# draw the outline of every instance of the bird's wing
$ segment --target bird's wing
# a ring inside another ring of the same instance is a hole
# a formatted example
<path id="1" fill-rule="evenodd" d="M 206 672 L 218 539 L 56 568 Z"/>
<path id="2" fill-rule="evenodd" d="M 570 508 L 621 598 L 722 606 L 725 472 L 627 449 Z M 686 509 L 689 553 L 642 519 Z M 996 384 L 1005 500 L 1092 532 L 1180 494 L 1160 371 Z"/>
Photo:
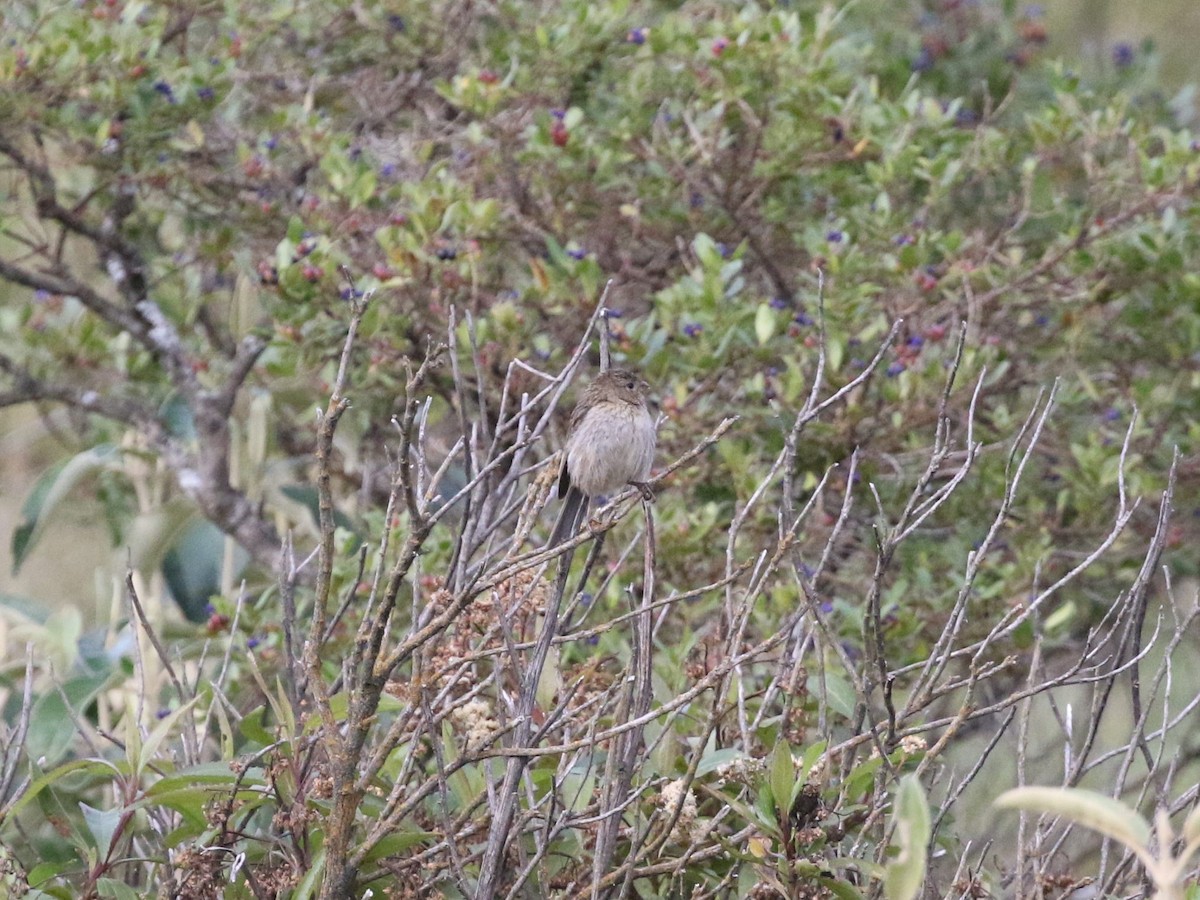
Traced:
<path id="1" fill-rule="evenodd" d="M 563 449 L 560 467 L 560 472 L 558 482 L 557 494 L 560 499 L 566 497 L 571 486 L 571 480 L 567 462 L 567 451 Z"/>

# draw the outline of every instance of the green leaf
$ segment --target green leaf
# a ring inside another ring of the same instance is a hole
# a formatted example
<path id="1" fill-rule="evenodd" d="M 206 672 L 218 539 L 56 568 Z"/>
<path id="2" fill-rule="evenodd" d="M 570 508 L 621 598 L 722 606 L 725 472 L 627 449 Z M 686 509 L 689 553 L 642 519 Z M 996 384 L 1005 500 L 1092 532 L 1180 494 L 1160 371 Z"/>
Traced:
<path id="1" fill-rule="evenodd" d="M 51 614 L 49 607 L 45 603 L 26 597 L 7 594 L 0 594 L 0 607 L 12 611 L 27 620 L 36 624 L 43 625 L 47 622 Z"/>
<path id="2" fill-rule="evenodd" d="M 846 678 L 831 670 L 827 670 L 824 674 L 824 685 L 828 704 L 836 712 L 847 719 L 853 718 L 856 701 L 856 697 L 853 687 Z M 809 676 L 809 690 L 815 692 L 820 690 L 820 677 L 815 673 Z"/>
<path id="3" fill-rule="evenodd" d="M 92 837 L 101 859 L 107 858 L 111 850 L 115 833 L 120 823 L 123 811 L 119 808 L 108 810 L 100 810 L 80 801 L 79 805 L 87 828 Z"/>
<path id="4" fill-rule="evenodd" d="M 560 666 L 560 653 L 558 647 L 551 647 L 548 653 L 546 662 L 540 674 L 535 691 L 535 698 L 540 709 L 551 709 L 554 705 L 554 699 L 560 692 L 563 684 L 562 673 Z"/>
<path id="5" fill-rule="evenodd" d="M 269 716 L 264 716 L 262 710 L 267 708 L 263 706 L 260 710 L 256 710 L 250 714 L 243 717 L 238 726 L 239 732 L 244 738 L 260 747 L 267 746 L 274 742 L 274 737 L 270 730 Z"/>
<path id="6" fill-rule="evenodd" d="M 111 897 L 117 900 L 139 900 L 143 895 L 136 891 L 130 886 L 111 878 L 99 878 L 96 883 L 97 893 L 102 897 Z"/>
<path id="7" fill-rule="evenodd" d="M 49 470 L 40 477 L 26 499 L 22 509 L 22 520 L 13 531 L 10 550 L 13 560 L 12 572 L 16 575 L 28 552 L 32 549 L 35 530 L 37 529 L 41 511 L 55 479 L 65 465 L 61 463 Z"/>
<path id="8" fill-rule="evenodd" d="M 48 522 L 66 497 L 82 480 L 99 470 L 110 467 L 119 457 L 119 450 L 112 445 L 102 444 L 82 452 L 71 459 L 48 470 L 38 479 L 22 507 L 22 520 L 13 533 L 11 548 L 13 560 L 13 573 L 16 574 L 43 533 Z"/>
<path id="9" fill-rule="evenodd" d="M 561 794 L 568 808 L 581 815 L 589 806 L 595 789 L 596 773 L 591 767 L 577 767 L 569 772 L 562 780 Z"/>
<path id="10" fill-rule="evenodd" d="M 106 685 L 110 676 L 106 674 L 76 677 L 63 684 L 60 690 L 52 689 L 35 701 L 31 712 L 29 729 L 26 742 L 26 752 L 31 759 L 39 761 L 41 765 L 55 764 L 65 755 L 76 735 L 75 717 L 79 717 Z"/>
<path id="11" fill-rule="evenodd" d="M 190 713 L 192 708 L 201 697 L 197 694 L 192 700 L 170 713 L 160 721 L 146 738 L 140 750 L 137 762 L 137 774 L 144 772 L 153 760 L 159 746 L 174 729 L 179 719 L 184 715 Z"/>
<path id="12" fill-rule="evenodd" d="M 723 766 L 739 759 L 748 758 L 747 754 L 737 748 L 722 748 L 720 749 L 706 751 L 699 762 L 697 769 L 697 776 L 701 777 Z"/>
<path id="13" fill-rule="evenodd" d="M 70 774 L 81 771 L 93 774 L 112 774 L 113 770 L 110 764 L 102 761 L 89 759 L 80 759 L 63 764 L 33 780 L 23 794 L 6 811 L 6 818 L 11 821 L 24 807 L 37 798 L 41 791 Z"/>
<path id="14" fill-rule="evenodd" d="M 700 233 L 695 236 L 692 243 L 692 250 L 702 267 L 709 269 L 719 269 L 722 261 L 720 253 L 716 247 L 716 243 L 708 234 Z"/>
<path id="15" fill-rule="evenodd" d="M 846 345 L 843 341 L 837 338 L 830 337 L 827 341 L 826 352 L 827 366 L 829 371 L 835 373 L 840 371 L 843 365 L 845 358 Z"/>
<path id="16" fill-rule="evenodd" d="M 823 877 L 819 879 L 820 885 L 840 900 L 862 900 L 863 895 L 859 892 L 848 882 L 831 878 Z"/>
<path id="17" fill-rule="evenodd" d="M 57 887 L 48 887 L 46 890 L 32 889 L 26 894 L 24 894 L 22 900 L 74 900 L 78 896 L 76 892 L 67 888 Z"/>
<path id="18" fill-rule="evenodd" d="M 820 741 L 808 746 L 802 754 L 799 766 L 799 770 L 803 779 L 807 780 L 811 778 L 811 774 L 818 761 L 823 757 L 827 748 L 827 743 L 824 741 Z"/>
<path id="19" fill-rule="evenodd" d="M 296 245 L 305 238 L 306 224 L 303 219 L 298 216 L 292 216 L 288 223 L 286 235 L 288 241 Z"/>
<path id="20" fill-rule="evenodd" d="M 754 326 L 756 338 L 760 346 L 766 344 L 774 335 L 776 329 L 778 317 L 776 311 L 767 303 L 761 303 L 756 312 Z"/>
<path id="21" fill-rule="evenodd" d="M 312 863 L 308 871 L 292 893 L 293 900 L 305 900 L 316 896 L 323 876 L 325 858 L 322 844 L 314 855 Z M 312 833 L 319 838 L 322 833 L 318 830 Z"/>
<path id="22" fill-rule="evenodd" d="M 402 853 L 413 847 L 437 838 L 436 833 L 418 830 L 403 830 L 390 833 L 379 842 L 364 858 L 364 862 L 369 862 L 392 855 Z"/>
<path id="23" fill-rule="evenodd" d="M 774 799 L 778 819 L 781 823 L 789 815 L 795 774 L 795 769 L 791 748 L 787 741 L 778 741 L 774 747 L 770 764 L 769 775 L 770 788 Z"/>
<path id="24" fill-rule="evenodd" d="M 373 169 L 366 169 L 358 174 L 352 184 L 349 194 L 350 201 L 355 205 L 362 205 L 372 198 L 377 188 L 377 175 Z"/>
<path id="25" fill-rule="evenodd" d="M 159 417 L 170 436 L 189 442 L 196 440 L 196 434 L 193 415 L 185 397 L 176 391 L 162 404 L 159 410 Z"/>
<path id="26" fill-rule="evenodd" d="M 29 870 L 27 878 L 29 884 L 34 887 L 64 871 L 74 868 L 77 863 L 73 858 L 40 863 Z"/>
<path id="27" fill-rule="evenodd" d="M 162 559 L 161 569 L 172 597 L 189 620 L 197 623 L 205 621 L 207 604 L 213 595 L 220 593 L 223 567 L 228 537 L 207 519 L 196 517 L 188 521 Z M 234 579 L 239 578 L 250 558 L 240 545 L 234 545 L 233 574 Z"/>
<path id="28" fill-rule="evenodd" d="M 1021 787 L 1007 791 L 995 800 L 995 805 L 1001 808 L 1043 812 L 1064 817 L 1122 843 L 1132 849 L 1147 851 L 1151 833 L 1148 822 L 1134 810 L 1112 798 L 1092 791 L 1081 789 L 1041 787 Z"/>
<path id="29" fill-rule="evenodd" d="M 262 769 L 257 767 L 249 769 L 239 775 L 231 769 L 228 762 L 213 762 L 199 765 L 178 771 L 162 778 L 145 791 L 144 796 L 152 799 L 162 794 L 198 785 L 232 786 L 235 782 L 249 787 L 260 786 L 264 783 Z"/>
<path id="30" fill-rule="evenodd" d="M 134 517 L 126 539 L 131 565 L 138 571 L 151 572 L 160 566 L 169 550 L 175 545 L 190 522 L 198 513 L 194 504 L 182 497 L 177 497 Z"/>
<path id="31" fill-rule="evenodd" d="M 906 775 L 901 779 L 896 798 L 894 812 L 895 826 L 893 844 L 898 850 L 897 856 L 886 868 L 884 878 L 884 890 L 887 900 L 912 900 L 921 890 L 924 882 L 931 825 L 927 799 L 916 775 Z"/>

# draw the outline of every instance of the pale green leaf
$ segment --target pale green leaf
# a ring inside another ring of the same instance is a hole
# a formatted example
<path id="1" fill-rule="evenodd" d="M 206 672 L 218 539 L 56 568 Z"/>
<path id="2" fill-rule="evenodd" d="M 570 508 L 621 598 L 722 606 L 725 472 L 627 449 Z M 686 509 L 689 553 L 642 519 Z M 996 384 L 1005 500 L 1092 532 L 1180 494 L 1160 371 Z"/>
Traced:
<path id="1" fill-rule="evenodd" d="M 1115 799 L 1089 790 L 1045 787 L 1021 787 L 1007 791 L 995 800 L 995 805 L 1002 808 L 1042 812 L 1061 816 L 1123 843 L 1130 848 L 1145 851 L 1150 841 L 1150 825 L 1138 813 Z"/>
<path id="2" fill-rule="evenodd" d="M 81 802 L 79 804 L 85 823 L 99 853 L 100 858 L 105 858 L 108 854 L 122 816 L 122 810 L 118 808 L 107 810 L 100 810 Z"/>
<path id="3" fill-rule="evenodd" d="M 81 481 L 97 471 L 113 465 L 119 457 L 119 451 L 112 445 L 104 444 L 83 451 L 65 463 L 51 468 L 38 479 L 22 507 L 22 521 L 14 531 L 11 546 L 14 574 L 18 570 L 43 533 L 47 524 L 64 500 Z"/>
<path id="4" fill-rule="evenodd" d="M 916 775 L 908 775 L 901 779 L 895 802 L 894 812 L 895 826 L 893 844 L 898 850 L 896 857 L 886 867 L 884 878 L 884 892 L 888 900 L 911 900 L 919 894 L 924 883 L 931 826 L 927 799 Z"/>
<path id="5" fill-rule="evenodd" d="M 780 741 L 775 744 L 771 759 L 769 773 L 769 782 L 779 820 L 781 821 L 787 817 L 795 778 L 795 767 L 790 746 L 787 741 Z"/>
<path id="6" fill-rule="evenodd" d="M 766 303 L 761 303 L 757 310 L 754 324 L 756 339 L 760 345 L 764 345 L 774 336 L 778 317 L 776 311 Z"/>

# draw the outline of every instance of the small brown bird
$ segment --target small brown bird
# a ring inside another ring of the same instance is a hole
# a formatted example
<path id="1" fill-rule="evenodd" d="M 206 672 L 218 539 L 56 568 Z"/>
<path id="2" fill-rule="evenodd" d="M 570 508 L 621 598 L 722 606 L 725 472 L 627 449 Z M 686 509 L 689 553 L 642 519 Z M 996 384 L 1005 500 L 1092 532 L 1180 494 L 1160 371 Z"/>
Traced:
<path id="1" fill-rule="evenodd" d="M 615 492 L 630 484 L 644 488 L 652 466 L 656 440 L 655 423 L 646 402 L 649 385 L 636 373 L 627 369 L 611 369 L 598 375 L 588 386 L 572 412 L 570 435 L 567 439 L 557 493 L 565 502 L 550 543 L 553 547 L 574 535 L 586 514 L 590 499 Z"/>

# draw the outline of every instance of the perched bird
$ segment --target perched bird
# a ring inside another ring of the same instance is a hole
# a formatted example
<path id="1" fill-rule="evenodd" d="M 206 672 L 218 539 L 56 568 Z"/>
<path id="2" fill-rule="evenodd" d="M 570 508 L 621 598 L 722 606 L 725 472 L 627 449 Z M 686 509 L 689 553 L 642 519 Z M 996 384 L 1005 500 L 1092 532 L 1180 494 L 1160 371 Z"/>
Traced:
<path id="1" fill-rule="evenodd" d="M 600 374 L 588 385 L 573 411 L 559 479 L 558 494 L 565 501 L 550 543 L 553 548 L 569 538 L 577 531 L 585 516 L 591 499 L 616 492 L 627 485 L 636 485 L 648 494 L 645 484 L 652 466 L 656 439 L 655 422 L 646 402 L 649 385 L 636 373 L 627 369 L 611 369 Z"/>

